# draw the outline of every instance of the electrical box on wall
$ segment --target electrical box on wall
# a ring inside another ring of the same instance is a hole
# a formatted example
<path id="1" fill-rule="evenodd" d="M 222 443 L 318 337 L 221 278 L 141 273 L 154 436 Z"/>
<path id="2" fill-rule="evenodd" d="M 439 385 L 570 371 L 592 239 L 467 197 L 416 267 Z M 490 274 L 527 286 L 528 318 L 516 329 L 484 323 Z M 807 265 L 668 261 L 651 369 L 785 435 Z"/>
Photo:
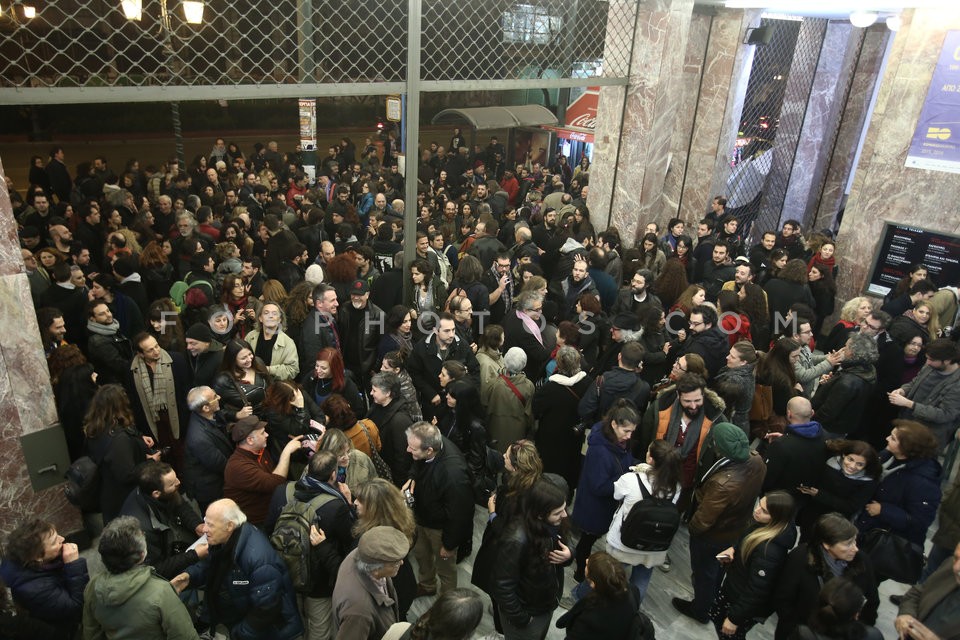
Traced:
<path id="1" fill-rule="evenodd" d="M 61 484 L 65 481 L 64 475 L 69 467 L 70 463 L 65 437 L 62 427 L 58 424 L 51 427 L 35 432 L 21 436 L 20 441 L 30 478 L 33 491 L 38 492 Z"/>

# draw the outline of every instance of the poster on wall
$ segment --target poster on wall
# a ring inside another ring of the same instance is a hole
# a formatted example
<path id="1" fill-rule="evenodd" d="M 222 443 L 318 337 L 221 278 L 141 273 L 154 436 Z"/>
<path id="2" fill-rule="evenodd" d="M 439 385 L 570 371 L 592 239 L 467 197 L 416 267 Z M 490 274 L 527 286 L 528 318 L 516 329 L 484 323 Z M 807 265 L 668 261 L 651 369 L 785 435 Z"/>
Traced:
<path id="1" fill-rule="evenodd" d="M 923 264 L 927 269 L 929 278 L 938 286 L 955 286 L 960 279 L 960 237 L 911 226 L 887 222 L 878 249 L 866 288 L 865 293 L 881 296 L 886 295 L 900 280 L 908 275 L 911 264 Z"/>
<path id="2" fill-rule="evenodd" d="M 904 166 L 960 174 L 960 30 L 947 32 L 910 147 Z"/>

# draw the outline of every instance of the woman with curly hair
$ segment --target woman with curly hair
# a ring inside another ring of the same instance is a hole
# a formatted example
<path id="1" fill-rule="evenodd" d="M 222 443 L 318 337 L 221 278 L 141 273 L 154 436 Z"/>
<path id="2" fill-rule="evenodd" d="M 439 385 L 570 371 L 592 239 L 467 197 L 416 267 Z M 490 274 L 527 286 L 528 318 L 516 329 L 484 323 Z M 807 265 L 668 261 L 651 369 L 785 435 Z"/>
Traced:
<path id="1" fill-rule="evenodd" d="M 145 245 L 140 256 L 140 267 L 139 272 L 143 280 L 149 300 L 168 297 L 171 286 L 175 280 L 173 267 L 163 249 L 163 243 L 155 241 L 151 241 Z"/>
<path id="2" fill-rule="evenodd" d="M 741 311 L 746 314 L 750 321 L 752 340 L 754 347 L 759 350 L 766 350 L 770 343 L 770 335 L 769 314 L 766 294 L 762 287 L 754 283 L 746 283 L 738 293 Z"/>
<path id="3" fill-rule="evenodd" d="M 354 539 L 358 540 L 367 531 L 377 526 L 390 526 L 400 531 L 406 535 L 411 544 L 411 550 L 393 581 L 398 595 L 399 619 L 403 620 L 417 594 L 417 583 L 410 560 L 416 528 L 412 510 L 408 505 L 401 490 L 388 481 L 378 478 L 374 478 L 356 488 L 353 494 L 357 517 L 353 530 Z"/>
<path id="4" fill-rule="evenodd" d="M 870 298 L 863 296 L 858 296 L 846 301 L 841 309 L 839 320 L 834 326 L 825 340 L 819 347 L 825 354 L 843 348 L 851 333 L 855 332 L 873 309 L 873 304 Z"/>
<path id="5" fill-rule="evenodd" d="M 309 282 L 301 282 L 290 290 L 282 307 L 286 320 L 285 332 L 291 336 L 300 336 L 303 323 L 314 307 L 313 298 L 313 292 L 315 285 Z"/>
<path id="6" fill-rule="evenodd" d="M 783 431 L 787 423 L 786 413 L 788 400 L 797 395 L 802 395 L 795 371 L 795 365 L 800 356 L 800 343 L 791 338 L 781 337 L 765 355 L 759 360 L 755 370 L 757 387 L 769 387 L 772 398 L 772 413 L 769 420 L 764 424 L 755 424 L 751 421 L 752 436 L 765 436 L 768 431 Z"/>
<path id="7" fill-rule="evenodd" d="M 12 531 L 5 545 L 5 556 L 0 567 L 0 575 L 4 584 L 0 583 L 4 592 L 0 602 L 6 600 L 6 588 L 9 587 L 20 614 L 17 618 L 30 618 L 37 623 L 37 630 L 44 630 L 48 624 L 58 632 L 51 637 L 66 639 L 73 638 L 82 619 L 85 589 L 89 581 L 86 559 L 80 557 L 77 545 L 66 542 L 52 523 L 35 517 L 28 517 Z M 27 637 L 6 634 L 13 632 L 13 626 L 4 624 L 3 638 Z M 29 636 L 37 640 L 39 636 Z"/>
<path id="8" fill-rule="evenodd" d="M 356 259 L 351 251 L 336 255 L 336 256 L 327 262 L 324 272 L 337 292 L 337 297 L 341 305 L 348 303 L 350 287 L 357 278 L 357 268 Z"/>
<path id="9" fill-rule="evenodd" d="M 92 399 L 97 390 L 97 374 L 91 364 L 76 345 L 66 344 L 54 350 L 47 361 L 50 373 L 58 415 L 65 435 L 71 462 L 83 455 L 83 418 Z"/>
<path id="10" fill-rule="evenodd" d="M 331 428 L 324 432 L 318 446 L 318 451 L 330 451 L 337 459 L 337 482 L 343 482 L 354 492 L 367 483 L 378 478 L 376 469 L 370 457 L 362 451 L 356 449 L 352 440 L 341 429 Z"/>
<path id="11" fill-rule="evenodd" d="M 153 438 L 139 433 L 136 429 L 130 401 L 124 388 L 118 384 L 109 384 L 99 389 L 92 399 L 84 418 L 84 431 L 86 438 L 86 447 L 92 460 L 97 464 L 100 474 L 100 506 L 104 525 L 119 515 L 124 501 L 137 484 L 137 467 L 147 459 L 159 460 L 160 453 L 148 454 L 155 443 Z"/>
<path id="12" fill-rule="evenodd" d="M 399 379 L 401 390 L 399 396 L 405 403 L 405 409 L 415 423 L 423 419 L 421 406 L 416 388 L 410 375 L 404 365 L 406 355 L 399 351 L 393 351 L 385 354 L 381 361 L 380 372 L 396 374 Z"/>
<path id="13" fill-rule="evenodd" d="M 608 316 L 602 309 L 599 299 L 591 293 L 585 291 L 578 299 L 575 307 L 576 315 L 575 324 L 579 333 L 578 348 L 583 357 L 583 370 L 590 370 L 598 360 L 601 352 L 601 342 L 607 339 L 609 335 L 610 323 Z M 544 300 L 544 307 L 548 307 L 548 301 Z"/>
<path id="14" fill-rule="evenodd" d="M 660 274 L 654 282 L 653 290 L 666 309 L 670 309 L 689 286 L 686 269 L 682 262 L 674 256 L 666 261 Z"/>
<path id="15" fill-rule="evenodd" d="M 266 430 L 268 434 L 267 447 L 273 460 L 279 460 L 281 452 L 291 438 L 314 432 L 310 422 L 323 420 L 323 415 L 319 408 L 309 397 L 303 394 L 298 384 L 292 381 L 275 381 L 267 387 L 259 415 L 267 424 Z M 291 474 L 292 478 L 299 474 Z"/>
<path id="16" fill-rule="evenodd" d="M 450 283 L 448 300 L 456 295 L 466 295 L 471 301 L 474 313 L 489 310 L 489 290 L 481 281 L 483 274 L 483 268 L 479 260 L 471 255 L 464 255 L 460 259 L 453 281 Z"/>

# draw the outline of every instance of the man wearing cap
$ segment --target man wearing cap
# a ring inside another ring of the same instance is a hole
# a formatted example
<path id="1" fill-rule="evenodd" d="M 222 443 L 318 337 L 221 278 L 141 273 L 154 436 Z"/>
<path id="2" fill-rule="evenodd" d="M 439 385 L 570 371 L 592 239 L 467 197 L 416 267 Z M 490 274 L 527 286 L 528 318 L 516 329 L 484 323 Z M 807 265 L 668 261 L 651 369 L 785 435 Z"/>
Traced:
<path id="1" fill-rule="evenodd" d="M 624 345 L 629 342 L 636 342 L 640 340 L 641 333 L 637 316 L 631 312 L 622 312 L 615 315 L 611 324 L 610 331 L 611 342 L 598 357 L 596 362 L 590 372 L 591 376 L 595 378 L 617 365 L 619 356 Z M 598 326 L 594 325 L 594 331 L 599 330 Z"/>
<path id="2" fill-rule="evenodd" d="M 715 460 L 703 473 L 696 483 L 689 527 L 690 537 L 690 560 L 693 576 L 694 600 L 688 601 L 675 596 L 671 603 L 680 613 L 703 624 L 709 620 L 708 613 L 720 585 L 720 565 L 715 556 L 736 542 L 750 519 L 755 502 L 760 493 L 767 467 L 757 451 L 751 451 L 746 434 L 736 425 L 726 422 L 718 422 L 712 427 L 701 462 Z"/>
<path id="3" fill-rule="evenodd" d="M 226 626 L 231 638 L 249 640 L 293 640 L 302 636 L 303 626 L 297 609 L 295 593 L 286 566 L 263 533 L 249 522 L 247 516 L 232 499 L 217 500 L 206 509 L 203 531 L 209 548 L 209 555 L 172 579 L 171 584 L 180 593 L 189 585 L 196 589 L 205 589 L 205 602 L 210 618 L 211 632 L 219 625 Z"/>
<path id="4" fill-rule="evenodd" d="M 401 531 L 389 526 L 377 526 L 366 531 L 361 537 L 357 548 L 346 556 L 340 567 L 333 593 L 334 621 L 337 629 L 336 640 L 380 640 L 399 618 L 397 595 L 392 579 L 396 576 L 409 550 L 410 544 L 407 538 Z"/>
<path id="5" fill-rule="evenodd" d="M 224 352 L 224 345 L 213 338 L 212 331 L 207 323 L 195 323 L 188 328 L 185 335 L 187 362 L 192 374 L 192 385 L 197 386 L 210 386 L 219 371 Z"/>
<path id="6" fill-rule="evenodd" d="M 231 428 L 231 436 L 236 445 L 236 449 L 227 462 L 224 472 L 224 496 L 236 502 L 254 525 L 259 526 L 266 520 L 269 502 L 275 488 L 285 483 L 288 475 L 291 455 L 301 447 L 302 436 L 291 439 L 282 450 L 278 462 L 274 464 L 266 447 L 268 436 L 265 428 L 267 424 L 251 414 L 238 420 Z"/>
<path id="7" fill-rule="evenodd" d="M 339 308 L 337 322 L 342 344 L 341 349 L 345 365 L 353 374 L 361 388 L 366 387 L 366 382 L 373 367 L 378 344 L 384 328 L 384 312 L 370 301 L 370 287 L 367 279 L 356 279 L 349 289 L 350 303 Z"/>

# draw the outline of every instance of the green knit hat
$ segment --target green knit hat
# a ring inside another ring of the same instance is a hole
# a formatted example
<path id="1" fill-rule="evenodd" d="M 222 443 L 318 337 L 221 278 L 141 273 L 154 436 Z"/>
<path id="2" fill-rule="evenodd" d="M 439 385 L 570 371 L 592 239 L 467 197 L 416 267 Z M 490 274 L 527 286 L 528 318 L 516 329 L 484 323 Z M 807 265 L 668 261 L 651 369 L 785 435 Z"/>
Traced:
<path id="1" fill-rule="evenodd" d="M 723 457 L 727 457 L 736 462 L 744 462 L 749 458 L 750 452 L 749 442 L 745 433 L 740 427 L 728 422 L 720 422 L 712 426 L 710 433 L 714 441 L 718 454 Z"/>

